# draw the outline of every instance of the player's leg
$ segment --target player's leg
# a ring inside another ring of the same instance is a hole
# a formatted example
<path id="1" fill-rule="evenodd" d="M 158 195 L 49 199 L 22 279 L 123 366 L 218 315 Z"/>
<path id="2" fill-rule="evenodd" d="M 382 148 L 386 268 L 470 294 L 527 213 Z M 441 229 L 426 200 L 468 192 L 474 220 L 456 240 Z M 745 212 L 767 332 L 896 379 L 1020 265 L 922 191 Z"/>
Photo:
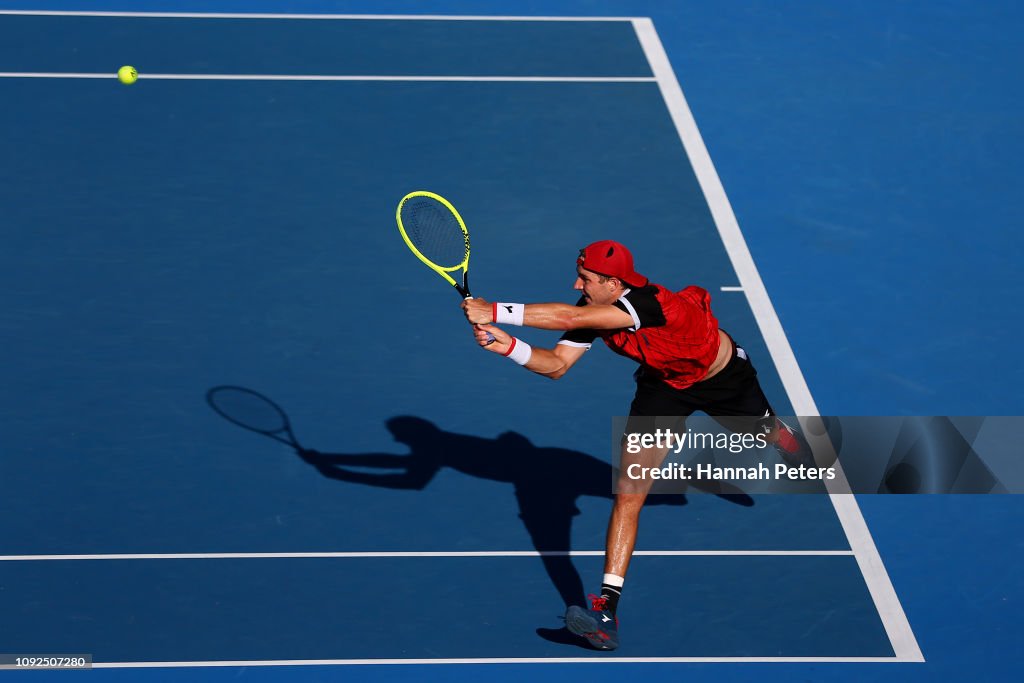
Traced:
<path id="1" fill-rule="evenodd" d="M 587 639 L 595 648 L 608 650 L 615 649 L 619 644 L 618 633 L 617 607 L 637 538 L 641 510 L 655 480 L 649 472 L 661 466 L 668 451 L 666 446 L 644 447 L 630 447 L 628 438 L 630 434 L 656 434 L 680 429 L 686 415 L 692 414 L 692 408 L 678 403 L 671 389 L 638 380 L 637 393 L 631 406 L 617 471 L 615 497 L 606 538 L 605 572 L 600 595 L 591 595 L 589 609 L 572 605 L 566 612 L 566 625 L 569 630 Z"/>
<path id="2" fill-rule="evenodd" d="M 616 485 L 617 489 L 607 531 L 604 572 L 600 595 L 589 595 L 590 609 L 571 605 L 566 612 L 566 626 L 572 632 L 585 638 L 597 649 L 611 650 L 618 647 L 618 622 L 616 612 L 638 532 L 640 513 L 653 481 L 648 475 L 631 478 L 624 473 L 633 466 L 651 469 L 659 467 L 668 449 L 643 449 L 637 454 L 627 453 L 624 445 L 622 456 L 622 469 Z"/>
<path id="3" fill-rule="evenodd" d="M 641 511 L 654 481 L 650 474 L 651 470 L 660 468 L 668 452 L 668 447 L 654 448 L 640 448 L 634 453 L 629 452 L 627 445 L 623 444 L 620 459 L 616 484 L 615 497 L 606 537 L 605 573 L 624 578 L 635 546 Z M 627 433 L 636 433 L 637 421 L 631 417 L 627 427 Z"/>

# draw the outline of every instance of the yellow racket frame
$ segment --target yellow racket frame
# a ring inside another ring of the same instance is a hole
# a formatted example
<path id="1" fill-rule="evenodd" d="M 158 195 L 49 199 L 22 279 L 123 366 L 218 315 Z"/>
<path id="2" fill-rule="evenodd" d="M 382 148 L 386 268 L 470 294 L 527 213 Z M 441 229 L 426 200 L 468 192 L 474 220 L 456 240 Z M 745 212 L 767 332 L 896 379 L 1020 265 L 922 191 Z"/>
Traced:
<path id="1" fill-rule="evenodd" d="M 401 236 L 408 247 L 418 259 L 457 289 L 464 296 L 469 296 L 463 285 L 458 283 L 449 273 L 462 269 L 467 274 L 470 252 L 470 243 L 468 229 L 460 214 L 450 202 L 436 193 L 421 190 L 408 193 L 400 202 L 396 210 L 396 220 Z M 408 234 L 402 220 L 402 209 L 407 201 L 418 197 L 427 197 L 440 203 L 448 209 L 456 219 L 463 234 L 465 245 L 465 255 L 463 261 L 455 266 L 445 267 L 434 263 L 420 252 L 413 243 Z"/>

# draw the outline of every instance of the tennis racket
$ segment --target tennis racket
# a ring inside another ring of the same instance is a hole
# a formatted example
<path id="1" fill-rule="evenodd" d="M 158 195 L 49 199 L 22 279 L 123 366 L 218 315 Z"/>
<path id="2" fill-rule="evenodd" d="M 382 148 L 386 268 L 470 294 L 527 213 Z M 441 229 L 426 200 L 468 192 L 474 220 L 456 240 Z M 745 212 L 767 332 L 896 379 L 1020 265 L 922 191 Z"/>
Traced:
<path id="1" fill-rule="evenodd" d="M 468 281 L 468 270 L 470 254 L 470 236 L 464 220 L 452 204 L 440 195 L 426 191 L 414 191 L 402 198 L 396 210 L 396 220 L 403 240 L 417 258 L 455 288 L 464 299 L 472 298 Z M 490 344 L 494 340 L 493 335 L 488 334 Z"/>
<path id="2" fill-rule="evenodd" d="M 297 451 L 303 450 L 294 436 L 290 422 L 284 411 L 270 399 L 252 390 L 235 386 L 217 386 L 207 392 L 207 401 L 213 410 L 231 423 L 273 439 L 291 447 Z"/>

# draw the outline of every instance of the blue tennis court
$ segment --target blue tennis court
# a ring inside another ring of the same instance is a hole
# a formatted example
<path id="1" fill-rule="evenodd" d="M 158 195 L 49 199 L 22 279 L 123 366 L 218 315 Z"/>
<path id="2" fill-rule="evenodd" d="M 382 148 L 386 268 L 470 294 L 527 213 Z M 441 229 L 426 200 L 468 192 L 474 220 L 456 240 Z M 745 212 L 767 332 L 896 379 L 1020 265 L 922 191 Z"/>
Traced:
<path id="1" fill-rule="evenodd" d="M 559 617 L 599 583 L 611 488 L 609 418 L 629 409 L 632 365 L 596 347 L 565 380 L 552 384 L 477 350 L 452 293 L 408 253 L 394 227 L 394 206 L 409 189 L 436 190 L 456 203 L 473 232 L 473 290 L 488 299 L 572 302 L 575 252 L 586 243 L 607 237 L 629 243 L 646 275 L 671 287 L 698 284 L 710 290 L 720 324 L 751 353 L 766 392 L 780 414 L 814 414 L 816 407 L 658 35 L 650 19 L 98 16 L 0 15 L 0 123 L 6 244 L 0 259 L 3 346 L 8 350 L 0 424 L 5 439 L 0 484 L 0 652 L 91 653 L 99 674 L 124 675 L 157 665 L 186 672 L 203 665 L 258 676 L 386 676 L 397 670 L 360 663 L 419 665 L 416 673 L 484 663 L 548 677 L 554 666 L 618 659 L 639 667 L 673 663 L 912 664 L 925 658 L 853 496 L 659 496 L 649 501 L 620 614 L 624 645 L 613 654 L 595 652 L 567 636 Z M 315 459 L 231 424 L 211 410 L 206 393 L 221 384 L 248 388 L 278 403 Z M 131 88 L 112 78 L 127 54 L 142 76 Z M 550 346 L 558 335 L 527 330 L 529 342 Z"/>

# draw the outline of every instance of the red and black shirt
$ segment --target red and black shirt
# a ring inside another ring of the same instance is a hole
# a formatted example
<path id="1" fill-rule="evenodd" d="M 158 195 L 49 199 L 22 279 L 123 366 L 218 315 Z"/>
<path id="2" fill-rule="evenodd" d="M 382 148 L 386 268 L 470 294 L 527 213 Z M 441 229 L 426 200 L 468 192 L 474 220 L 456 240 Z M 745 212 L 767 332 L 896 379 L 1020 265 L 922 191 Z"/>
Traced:
<path id="1" fill-rule="evenodd" d="M 717 356 L 720 343 L 718 323 L 711 310 L 709 293 L 700 287 L 690 286 L 676 293 L 655 284 L 650 284 L 645 287 L 627 290 L 613 305 L 630 314 L 634 324 L 630 328 L 610 330 L 576 329 L 565 332 L 558 343 L 589 348 L 596 337 L 601 337 L 610 349 L 639 363 L 645 368 L 645 375 L 656 378 L 677 389 L 684 389 L 704 378 Z M 582 297 L 577 305 L 586 305 Z"/>

